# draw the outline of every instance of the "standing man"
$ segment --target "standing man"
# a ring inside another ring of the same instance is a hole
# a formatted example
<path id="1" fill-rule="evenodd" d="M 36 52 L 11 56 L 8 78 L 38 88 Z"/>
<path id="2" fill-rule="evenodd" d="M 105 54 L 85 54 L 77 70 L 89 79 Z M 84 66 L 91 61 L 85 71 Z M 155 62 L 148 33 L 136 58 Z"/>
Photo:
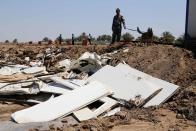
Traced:
<path id="1" fill-rule="evenodd" d="M 61 45 L 63 40 L 62 39 L 62 34 L 60 34 L 59 39 L 59 44 Z"/>
<path id="2" fill-rule="evenodd" d="M 92 44 L 91 41 L 92 37 L 90 33 L 88 36 L 88 40 L 90 45 Z"/>
<path id="3" fill-rule="evenodd" d="M 120 16 L 120 10 L 118 7 L 116 10 L 116 14 L 113 19 L 112 30 L 113 31 L 112 38 L 112 43 L 111 44 L 115 43 L 115 41 L 120 42 L 122 29 L 122 23 L 125 30 L 126 29 L 125 20 L 121 14 Z M 117 37 L 117 41 L 116 39 Z"/>
<path id="4" fill-rule="evenodd" d="M 73 33 L 72 36 L 72 45 L 75 45 L 75 38 Z"/>

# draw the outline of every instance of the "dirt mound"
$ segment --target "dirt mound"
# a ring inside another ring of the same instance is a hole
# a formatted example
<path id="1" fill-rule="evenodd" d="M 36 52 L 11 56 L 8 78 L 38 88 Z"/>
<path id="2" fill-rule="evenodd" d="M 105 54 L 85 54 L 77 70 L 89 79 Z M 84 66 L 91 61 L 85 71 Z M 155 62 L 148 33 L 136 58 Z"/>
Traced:
<path id="1" fill-rule="evenodd" d="M 158 78 L 162 79 L 167 81 L 178 85 L 181 87 L 178 93 L 173 97 L 165 105 L 175 112 L 182 114 L 187 118 L 196 121 L 196 103 L 195 105 L 196 95 L 196 61 L 193 57 L 191 53 L 186 50 L 183 49 L 170 46 L 165 46 L 157 45 L 159 46 L 139 47 L 131 47 L 129 48 L 129 52 L 125 53 L 122 51 L 118 53 L 113 56 L 113 61 L 116 61 L 111 64 L 115 65 L 120 62 L 124 61 L 132 67 Z"/>
<path id="2" fill-rule="evenodd" d="M 96 131 L 102 130 L 106 131 L 110 130 L 117 131 L 121 130 L 126 131 L 139 131 L 143 130 L 148 131 L 155 130 L 159 131 L 160 130 L 168 130 L 172 131 L 185 130 L 189 131 L 190 130 L 194 130 L 196 125 L 194 122 L 189 121 L 181 119 L 177 119 L 175 113 L 169 110 L 165 109 L 145 109 L 141 110 L 133 109 L 132 111 L 128 111 L 126 110 L 122 111 L 114 116 L 109 117 L 100 119 L 100 118 L 82 122 L 83 123 L 79 124 L 67 126 L 60 128 L 50 128 L 54 130 L 57 129 L 66 131 L 69 130 L 76 130 L 85 131 L 89 130 Z"/>
<path id="3" fill-rule="evenodd" d="M 192 81 L 196 78 L 196 73 L 195 75 L 196 69 L 196 61 L 193 57 L 191 53 L 186 50 L 179 48 L 177 48 L 172 46 L 154 45 L 156 46 L 140 47 L 129 47 L 129 51 L 125 53 L 121 51 L 113 56 L 113 60 L 118 62 L 117 63 L 113 62 L 112 65 L 115 65 L 120 62 L 124 61 L 132 67 L 149 74 L 155 77 L 174 83 L 183 87 L 189 85 L 191 85 Z"/>

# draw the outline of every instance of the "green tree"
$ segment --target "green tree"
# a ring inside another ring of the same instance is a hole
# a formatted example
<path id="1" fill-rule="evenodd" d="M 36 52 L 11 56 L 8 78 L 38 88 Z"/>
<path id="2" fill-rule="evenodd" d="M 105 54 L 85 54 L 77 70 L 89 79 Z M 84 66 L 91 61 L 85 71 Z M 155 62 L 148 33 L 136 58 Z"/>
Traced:
<path id="1" fill-rule="evenodd" d="M 15 39 L 14 38 L 13 43 L 17 44 L 15 43 L 18 43 L 18 41 L 19 40 Z"/>
<path id="2" fill-rule="evenodd" d="M 124 33 L 122 37 L 124 41 L 129 42 L 134 40 L 134 39 L 133 35 L 129 33 L 125 33 L 125 35 Z"/>
<path id="3" fill-rule="evenodd" d="M 6 40 L 5 43 L 9 43 L 9 40 Z"/>
<path id="4" fill-rule="evenodd" d="M 160 39 L 158 36 L 154 35 L 152 39 L 154 43 L 155 42 L 159 42 L 159 38 Z"/>
<path id="5" fill-rule="evenodd" d="M 44 37 L 42 41 L 44 42 L 48 42 L 50 39 L 48 37 Z"/>
<path id="6" fill-rule="evenodd" d="M 111 41 L 112 37 L 109 35 L 103 34 L 105 35 L 98 36 L 97 41 L 107 41 L 107 42 Z"/>
<path id="7" fill-rule="evenodd" d="M 182 35 L 176 39 L 174 45 L 177 46 L 183 47 L 184 45 L 184 38 L 185 38 L 184 34 Z"/>
<path id="8" fill-rule="evenodd" d="M 163 32 L 160 38 L 160 42 L 164 43 L 165 44 L 173 44 L 175 40 L 175 38 L 170 32 L 166 31 L 167 32 Z"/>

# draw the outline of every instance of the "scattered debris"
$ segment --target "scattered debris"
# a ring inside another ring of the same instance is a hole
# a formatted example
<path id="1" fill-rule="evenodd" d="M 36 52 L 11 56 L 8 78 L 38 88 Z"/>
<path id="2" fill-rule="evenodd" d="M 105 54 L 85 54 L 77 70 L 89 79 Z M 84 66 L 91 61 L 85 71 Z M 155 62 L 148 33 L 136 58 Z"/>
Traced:
<path id="1" fill-rule="evenodd" d="M 97 102 L 97 103 L 99 102 L 101 103 L 99 107 L 95 108 L 95 107 L 92 109 L 89 108 L 91 107 L 87 107 L 77 111 L 73 113 L 78 120 L 81 121 L 87 120 L 98 117 L 100 115 L 105 112 L 109 110 L 118 103 L 117 101 L 111 98 L 107 97 L 106 97 L 104 98 L 103 98 L 98 101 Z M 96 106 L 96 102 L 94 103 Z M 98 105 L 100 104 L 97 104 Z"/>
<path id="2" fill-rule="evenodd" d="M 96 53 L 85 52 L 79 57 L 69 57 L 62 54 L 62 49 L 49 48 L 44 51 L 37 53 L 35 57 L 30 56 L 34 52 L 27 52 L 23 53 L 27 56 L 23 58 L 26 62 L 20 65 L 15 64 L 4 61 L 0 69 L 0 95 L 1 93 L 0 101 L 18 102 L 22 104 L 28 104 L 32 107 L 17 111 L 11 115 L 13 120 L 18 123 L 45 122 L 54 120 L 68 116 L 70 116 L 75 120 L 79 122 L 86 121 L 90 119 L 97 119 L 115 115 L 122 112 L 123 107 L 131 111 L 137 108 L 143 109 L 144 108 L 154 106 L 161 106 L 170 99 L 175 99 L 174 94 L 178 94 L 178 91 L 182 89 L 176 85 L 154 77 L 146 73 L 139 71 L 137 67 L 133 68 L 126 64 L 129 63 L 125 57 L 120 60 L 116 59 L 119 53 L 129 54 L 132 52 L 129 48 L 125 48 L 103 53 L 100 55 Z M 187 117 L 193 116 L 194 109 L 190 108 L 193 110 Z M 175 110 L 181 114 L 183 114 L 181 110 Z M 44 94 L 49 94 L 46 96 L 42 95 Z M 41 97 L 38 99 L 35 97 Z"/>
<path id="3" fill-rule="evenodd" d="M 57 97 L 47 101 L 34 106 L 27 109 L 22 110 L 14 113 L 13 115 L 12 113 L 12 119 L 18 123 L 40 122 L 44 122 L 54 120 L 61 117 L 71 114 L 72 112 L 80 109 L 103 97 L 104 97 L 109 95 L 113 93 L 107 89 L 104 85 L 98 82 L 92 82 L 80 88 L 78 88 L 68 93 Z"/>

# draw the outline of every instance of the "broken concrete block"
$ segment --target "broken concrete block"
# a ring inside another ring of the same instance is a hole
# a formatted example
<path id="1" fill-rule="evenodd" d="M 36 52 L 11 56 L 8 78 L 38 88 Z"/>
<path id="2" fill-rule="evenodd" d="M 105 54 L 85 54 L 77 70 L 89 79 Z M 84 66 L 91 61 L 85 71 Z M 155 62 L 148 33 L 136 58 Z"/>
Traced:
<path id="1" fill-rule="evenodd" d="M 58 62 L 58 67 L 64 67 L 68 69 L 70 68 L 71 62 L 69 59 L 65 59 L 65 60 Z"/>
<path id="2" fill-rule="evenodd" d="M 35 61 L 31 61 L 30 64 L 31 67 L 39 67 L 43 65 L 43 62 L 37 60 Z"/>
<path id="3" fill-rule="evenodd" d="M 79 73 L 83 72 L 87 73 L 92 74 L 99 70 L 101 67 L 101 66 L 96 60 L 88 58 L 88 59 L 74 61 L 71 63 L 70 70 L 74 71 L 75 72 L 79 72 Z"/>
<path id="4" fill-rule="evenodd" d="M 25 61 L 29 62 L 30 61 L 30 57 L 25 57 Z"/>
<path id="5" fill-rule="evenodd" d="M 97 55 L 94 51 L 94 53 L 85 52 L 84 55 L 83 53 L 79 59 L 80 60 L 89 59 L 93 59 L 97 61 L 99 61 L 101 58 L 101 56 Z"/>
<path id="6" fill-rule="evenodd" d="M 101 64 L 102 64 L 100 60 L 101 60 L 101 57 L 99 56 L 95 53 L 93 53 L 85 52 L 85 53 L 81 55 L 81 57 L 77 60 L 72 62 L 70 66 L 70 70 L 77 72 L 85 72 L 91 74 L 92 74 L 101 68 Z"/>
<path id="7" fill-rule="evenodd" d="M 125 53 L 129 52 L 129 49 L 125 49 L 124 48 L 123 53 Z"/>

